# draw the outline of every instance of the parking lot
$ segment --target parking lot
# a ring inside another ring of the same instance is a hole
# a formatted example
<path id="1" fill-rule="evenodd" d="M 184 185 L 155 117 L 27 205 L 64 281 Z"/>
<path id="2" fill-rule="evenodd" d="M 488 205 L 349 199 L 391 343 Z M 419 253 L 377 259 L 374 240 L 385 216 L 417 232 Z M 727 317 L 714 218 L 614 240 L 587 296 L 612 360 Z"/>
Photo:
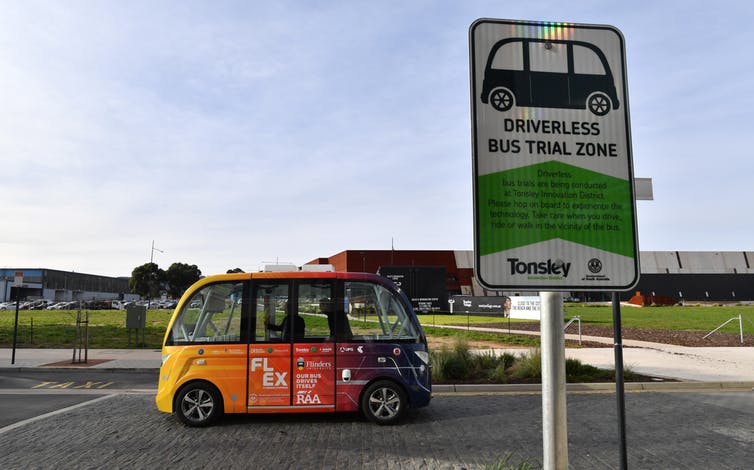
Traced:
<path id="1" fill-rule="evenodd" d="M 78 309 L 95 310 L 107 310 L 111 309 L 124 310 L 130 305 L 147 306 L 151 309 L 173 309 L 177 305 L 177 301 L 171 300 L 148 300 L 130 301 L 108 300 L 64 301 L 54 301 L 47 299 L 39 299 L 35 300 L 26 300 L 18 302 L 18 310 L 74 310 Z M 5 302 L 0 302 L 0 310 L 16 310 L 16 301 L 7 301 Z"/>
<path id="2" fill-rule="evenodd" d="M 483 468 L 511 455 L 509 463 L 528 462 L 538 469 L 542 457 L 541 395 L 537 394 L 507 394 L 470 396 L 438 395 L 428 408 L 412 412 L 401 426 L 376 426 L 355 415 L 282 415 L 226 417 L 216 426 L 204 429 L 186 428 L 169 415 L 156 412 L 152 393 L 115 393 L 85 398 L 78 406 L 16 426 L 0 427 L 0 468 L 88 468 L 107 467 L 150 468 L 170 466 L 185 468 L 330 468 L 460 469 Z M 629 468 L 698 469 L 745 469 L 754 458 L 754 392 L 683 393 L 629 393 L 626 397 Z M 572 469 L 618 469 L 618 443 L 614 394 L 568 394 L 569 463 Z M 7 390 L 1 401 L 4 414 L 9 403 Z"/>

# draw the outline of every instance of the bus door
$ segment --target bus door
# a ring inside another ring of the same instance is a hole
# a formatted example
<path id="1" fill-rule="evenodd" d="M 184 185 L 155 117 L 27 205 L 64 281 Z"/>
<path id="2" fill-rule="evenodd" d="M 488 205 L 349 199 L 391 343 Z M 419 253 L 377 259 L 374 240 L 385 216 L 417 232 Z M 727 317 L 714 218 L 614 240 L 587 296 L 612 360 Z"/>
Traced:
<path id="1" fill-rule="evenodd" d="M 258 281 L 255 285 L 255 311 L 256 315 L 254 339 L 249 349 L 248 412 L 285 411 L 335 411 L 335 353 L 328 320 L 328 310 L 333 303 L 335 283 L 331 280 L 296 280 Z"/>

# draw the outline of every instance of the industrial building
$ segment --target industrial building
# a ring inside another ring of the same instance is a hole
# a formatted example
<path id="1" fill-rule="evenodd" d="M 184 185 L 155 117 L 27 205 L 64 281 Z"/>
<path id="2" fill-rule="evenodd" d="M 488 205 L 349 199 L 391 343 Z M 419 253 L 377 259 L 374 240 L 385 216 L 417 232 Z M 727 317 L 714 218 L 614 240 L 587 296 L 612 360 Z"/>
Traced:
<path id="1" fill-rule="evenodd" d="M 129 277 L 112 277 L 40 268 L 0 268 L 0 302 L 15 300 L 17 296 L 22 299 L 45 299 L 51 301 L 95 300 L 134 300 L 140 297 L 129 292 Z M 18 287 L 14 285 L 18 275 L 22 278 L 22 285 Z"/>
<path id="2" fill-rule="evenodd" d="M 619 293 L 621 300 L 628 300 L 638 292 L 646 297 L 667 303 L 686 301 L 733 302 L 754 302 L 754 252 L 739 251 L 716 252 L 662 251 L 642 251 L 640 255 L 641 280 L 633 290 Z M 382 273 L 405 285 L 406 290 L 427 291 L 430 295 L 417 294 L 415 304 L 420 306 L 431 298 L 435 309 L 444 310 L 449 297 L 456 295 L 473 296 L 477 297 L 531 295 L 531 292 L 502 291 L 486 289 L 477 282 L 474 275 L 474 255 L 472 250 L 347 250 L 328 257 L 317 258 L 306 264 L 331 264 L 338 271 Z M 12 301 L 19 295 L 23 299 L 46 299 L 52 301 L 87 300 L 137 300 L 138 296 L 129 292 L 129 278 L 123 277 L 118 278 L 40 268 L 0 268 L 0 302 Z M 612 295 L 608 292 L 570 292 L 565 295 L 585 301 L 608 301 Z M 23 276 L 22 287 L 14 287 L 17 272 Z M 444 278 L 444 283 L 437 281 Z"/>
<path id="3" fill-rule="evenodd" d="M 637 292 L 670 302 L 691 301 L 747 302 L 754 301 L 754 252 L 729 252 L 646 251 L 640 253 L 640 281 L 633 290 L 619 293 L 621 300 L 628 300 Z M 401 266 L 430 267 L 443 266 L 446 270 L 446 289 L 448 295 L 491 296 L 502 295 L 527 295 L 523 292 L 511 292 L 486 289 L 477 282 L 474 276 L 474 251 L 430 250 L 347 250 L 329 257 L 313 259 L 309 264 L 332 264 L 336 270 L 376 272 L 385 267 Z M 586 301 L 606 301 L 611 299 L 610 292 L 570 292 L 569 296 Z"/>

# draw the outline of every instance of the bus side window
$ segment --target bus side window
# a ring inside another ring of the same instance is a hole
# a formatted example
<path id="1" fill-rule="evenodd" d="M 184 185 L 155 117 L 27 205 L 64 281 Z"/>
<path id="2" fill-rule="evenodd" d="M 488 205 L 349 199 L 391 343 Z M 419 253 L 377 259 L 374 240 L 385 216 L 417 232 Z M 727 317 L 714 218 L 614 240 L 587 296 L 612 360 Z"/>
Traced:
<path id="1" fill-rule="evenodd" d="M 320 303 L 320 311 L 327 316 L 330 338 L 336 341 L 348 341 L 352 340 L 353 336 L 349 323 L 348 317 L 345 313 L 342 308 L 338 308 L 338 305 L 342 305 L 342 302 L 338 302 L 328 299 L 323 299 Z"/>
<path id="2" fill-rule="evenodd" d="M 284 281 L 264 284 L 256 284 L 253 298 L 256 299 L 255 314 L 256 320 L 254 337 L 256 342 L 283 342 L 283 332 L 284 322 L 290 311 L 289 306 L 289 283 Z"/>
<path id="3" fill-rule="evenodd" d="M 330 323 L 333 314 L 332 309 L 333 304 L 332 300 L 334 293 L 334 285 L 333 281 L 327 280 L 302 280 L 297 283 L 297 313 L 305 322 L 306 328 L 303 340 L 309 342 L 320 342 L 330 340 L 332 335 Z"/>

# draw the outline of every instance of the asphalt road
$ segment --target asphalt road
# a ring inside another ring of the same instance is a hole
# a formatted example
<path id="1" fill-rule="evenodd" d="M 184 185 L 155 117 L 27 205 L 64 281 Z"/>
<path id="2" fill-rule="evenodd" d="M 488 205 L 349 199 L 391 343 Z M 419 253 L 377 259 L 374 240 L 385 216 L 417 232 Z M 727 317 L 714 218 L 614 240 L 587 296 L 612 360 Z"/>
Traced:
<path id="1" fill-rule="evenodd" d="M 157 369 L 101 369 L 83 368 L 79 369 L 63 368 L 59 369 L 47 368 L 11 369 L 0 369 L 0 389 L 64 390 L 72 391 L 81 390 L 99 390 L 103 391 L 114 390 L 156 389 L 159 375 Z"/>
<path id="2" fill-rule="evenodd" d="M 205 468 L 291 468 L 458 469 L 484 468 L 511 454 L 509 463 L 528 462 L 538 469 L 542 457 L 541 396 L 537 394 L 437 395 L 429 407 L 411 412 L 402 425 L 386 427 L 374 425 L 353 414 L 335 415 L 280 415 L 227 417 L 210 429 L 185 428 L 174 417 L 156 411 L 152 392 L 132 393 L 125 388 L 91 392 L 65 388 L 19 393 L 19 389 L 6 389 L 0 397 L 0 416 L 9 416 L 26 401 L 35 402 L 49 396 L 61 401 L 47 402 L 48 408 L 74 406 L 53 414 L 41 414 L 21 424 L 0 424 L 0 468 Z M 630 469 L 745 469 L 754 461 L 754 392 L 687 392 L 657 393 L 641 392 L 626 395 L 628 459 Z M 614 394 L 568 394 L 569 463 L 572 469 L 618 469 L 618 440 Z M 8 383 L 2 376 L 0 384 L 17 385 L 22 382 Z M 23 376 L 22 381 L 37 379 Z"/>

